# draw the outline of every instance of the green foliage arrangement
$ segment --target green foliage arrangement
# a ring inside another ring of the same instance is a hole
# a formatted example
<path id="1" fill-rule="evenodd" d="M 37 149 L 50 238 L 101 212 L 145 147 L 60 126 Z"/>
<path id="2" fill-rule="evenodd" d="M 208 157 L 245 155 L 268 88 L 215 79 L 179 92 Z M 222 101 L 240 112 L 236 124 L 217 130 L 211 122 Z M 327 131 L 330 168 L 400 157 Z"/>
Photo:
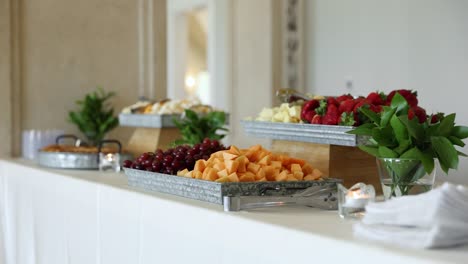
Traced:
<path id="1" fill-rule="evenodd" d="M 224 127 L 226 119 L 226 115 L 225 112 L 218 111 L 214 111 L 209 113 L 205 115 L 199 115 L 195 112 L 186 108 L 185 112 L 185 116 L 182 120 L 178 121 L 174 119 L 174 122 L 176 126 L 180 131 L 182 138 L 177 140 L 172 144 L 176 146 L 185 144 L 194 146 L 194 144 L 201 143 L 205 138 L 209 138 L 215 140 L 220 140 L 226 136 L 226 134 L 217 133 L 220 131 L 229 131 Z"/>
<path id="2" fill-rule="evenodd" d="M 69 115 L 69 121 L 76 125 L 81 132 L 85 135 L 90 145 L 97 145 L 102 140 L 103 140 L 106 134 L 113 129 L 118 126 L 118 119 L 114 115 L 114 109 L 109 105 L 108 100 L 116 94 L 113 92 L 106 93 L 102 88 L 98 87 L 97 91 L 87 94 L 83 100 L 79 100 L 75 103 L 79 106 L 79 110 L 75 112 L 70 110 Z"/>
<path id="3" fill-rule="evenodd" d="M 448 174 L 449 170 L 458 168 L 459 160 L 459 156 L 467 156 L 458 150 L 454 146 L 466 146 L 462 140 L 468 137 L 468 127 L 455 125 L 455 113 L 447 115 L 439 114 L 426 119 L 422 121 L 415 117 L 411 118 L 409 114 L 410 108 L 405 98 L 397 93 L 392 100 L 390 106 L 383 106 L 383 111 L 380 113 L 373 112 L 366 108 L 361 108 L 360 111 L 371 120 L 371 123 L 364 124 L 347 133 L 369 137 L 368 144 L 359 146 L 360 149 L 378 158 L 393 158 L 418 160 L 422 163 L 426 173 L 431 173 L 434 169 L 434 162 L 436 158 L 439 162 L 442 170 Z"/>

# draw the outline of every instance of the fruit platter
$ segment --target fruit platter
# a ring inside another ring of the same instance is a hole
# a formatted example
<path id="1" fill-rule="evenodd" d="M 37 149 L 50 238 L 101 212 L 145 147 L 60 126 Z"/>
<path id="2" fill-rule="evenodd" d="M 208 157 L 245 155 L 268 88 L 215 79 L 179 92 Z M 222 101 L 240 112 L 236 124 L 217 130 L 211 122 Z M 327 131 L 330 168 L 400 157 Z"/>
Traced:
<path id="1" fill-rule="evenodd" d="M 167 99 L 159 101 L 140 101 L 130 106 L 124 108 L 119 115 L 119 123 L 121 126 L 134 127 L 135 129 L 132 135 L 126 145 L 128 149 L 132 154 L 137 155 L 143 152 L 148 152 L 158 148 L 165 149 L 171 147 L 174 141 L 184 135 L 184 127 L 189 119 L 193 124 L 190 129 L 193 134 L 192 127 L 205 124 L 225 126 L 228 122 L 229 118 L 229 114 L 215 109 L 210 106 L 201 104 L 200 100 L 196 99 L 173 100 Z"/>
<path id="2" fill-rule="evenodd" d="M 347 133 L 358 126 L 372 123 L 373 116 L 387 109 L 396 93 L 400 94 L 407 100 L 410 107 L 408 114 L 408 118 L 422 120 L 428 118 L 437 119 L 438 115 L 427 116 L 425 110 L 418 105 L 417 93 L 409 90 L 395 90 L 387 94 L 382 92 L 373 92 L 365 96 L 354 96 L 347 94 L 339 96 L 314 96 L 301 94 L 291 90 L 281 90 L 276 93 L 282 104 L 272 108 L 263 108 L 255 118 L 247 118 L 241 122 L 245 132 L 252 136 L 272 139 L 272 151 L 301 158 L 310 162 L 315 162 L 320 170 L 331 177 L 342 179 L 345 186 L 350 187 L 357 182 L 366 182 L 375 185 L 378 193 L 381 192 L 375 160 L 372 156 L 360 150 L 357 146 L 362 145 L 367 142 L 368 136 Z"/>
<path id="3" fill-rule="evenodd" d="M 241 122 L 246 133 L 252 136 L 281 140 L 304 142 L 345 146 L 356 146 L 368 139 L 345 133 L 357 126 L 370 122 L 370 112 L 374 113 L 378 113 L 382 111 L 384 107 L 389 105 L 396 92 L 398 92 L 407 99 L 411 106 L 410 113 L 414 116 L 420 119 L 426 116 L 425 110 L 418 106 L 417 93 L 407 90 L 395 90 L 388 94 L 373 92 L 365 96 L 354 97 L 349 94 L 345 94 L 337 97 L 331 96 L 326 97 L 322 96 L 317 96 L 309 98 L 304 95 L 300 96 L 289 96 L 285 100 L 279 107 L 265 108 L 260 112 L 256 118 L 247 118 Z"/>
<path id="4" fill-rule="evenodd" d="M 247 149 L 240 149 L 234 146 L 225 147 L 216 140 L 205 139 L 201 142 L 192 146 L 183 145 L 163 151 L 159 149 L 154 152 L 144 153 L 132 161 L 128 160 L 123 163 L 124 170 L 128 178 L 128 185 L 150 191 L 162 192 L 217 204 L 223 204 L 224 197 L 239 196 L 288 196 L 311 187 L 318 187 L 321 191 L 316 194 L 329 202 L 335 202 L 336 186 L 339 180 L 328 178 L 319 170 L 303 160 L 273 153 L 257 145 L 251 147 Z"/>
<path id="5" fill-rule="evenodd" d="M 317 125 L 302 123 L 290 123 L 259 121 L 242 120 L 241 123 L 246 133 L 251 136 L 265 138 L 280 140 L 305 142 L 314 143 L 347 146 L 356 146 L 367 139 L 356 135 L 348 134 L 346 132 L 351 130 L 353 126 L 339 126 Z"/>
<path id="6" fill-rule="evenodd" d="M 180 121 L 181 117 L 186 109 L 190 109 L 198 114 L 207 114 L 211 112 L 218 111 L 210 106 L 201 104 L 200 100 L 194 99 L 173 100 L 167 99 L 159 101 L 140 101 L 130 106 L 124 108 L 119 115 L 119 122 L 120 126 L 154 128 L 172 128 L 176 127 L 174 121 Z"/>

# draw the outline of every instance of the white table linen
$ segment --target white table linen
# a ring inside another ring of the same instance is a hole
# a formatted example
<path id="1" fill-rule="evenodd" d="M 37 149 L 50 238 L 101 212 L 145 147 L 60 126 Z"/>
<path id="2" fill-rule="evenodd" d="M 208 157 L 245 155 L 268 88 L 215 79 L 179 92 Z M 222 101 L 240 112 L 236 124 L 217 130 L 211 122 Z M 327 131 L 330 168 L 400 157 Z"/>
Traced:
<path id="1" fill-rule="evenodd" d="M 273 208 L 248 212 L 225 213 L 219 206 L 164 194 L 147 194 L 127 187 L 124 174 L 43 169 L 22 161 L 12 160 L 0 160 L 0 264 L 55 264 L 82 263 L 86 264 L 155 263 L 323 263 L 358 262 L 369 263 L 465 263 L 468 258 L 468 248 L 432 251 L 402 249 L 359 241 L 352 237 L 352 221 L 340 219 L 336 211 L 324 211 L 308 208 Z"/>

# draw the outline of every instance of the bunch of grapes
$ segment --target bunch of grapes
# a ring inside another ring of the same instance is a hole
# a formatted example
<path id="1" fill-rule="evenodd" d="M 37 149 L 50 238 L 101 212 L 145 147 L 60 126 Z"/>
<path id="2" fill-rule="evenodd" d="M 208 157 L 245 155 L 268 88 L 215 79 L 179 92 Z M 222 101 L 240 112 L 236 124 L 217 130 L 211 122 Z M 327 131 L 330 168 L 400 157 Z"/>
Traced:
<path id="1" fill-rule="evenodd" d="M 192 147 L 185 145 L 174 148 L 168 149 L 164 151 L 160 149 L 156 150 L 156 152 L 148 152 L 141 154 L 135 161 L 125 160 L 123 164 L 124 167 L 136 169 L 175 175 L 179 171 L 184 169 L 193 170 L 196 161 L 200 159 L 208 160 L 211 154 L 221 150 L 225 150 L 227 148 L 216 140 L 212 140 L 205 138 L 202 143 L 196 144 Z"/>

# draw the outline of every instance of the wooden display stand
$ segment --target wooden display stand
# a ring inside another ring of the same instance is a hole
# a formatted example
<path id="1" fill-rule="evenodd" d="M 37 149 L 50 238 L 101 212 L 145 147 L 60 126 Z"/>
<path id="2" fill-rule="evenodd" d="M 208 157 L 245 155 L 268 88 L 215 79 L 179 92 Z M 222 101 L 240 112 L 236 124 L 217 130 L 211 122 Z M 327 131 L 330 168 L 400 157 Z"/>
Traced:
<path id="1" fill-rule="evenodd" d="M 325 174 L 332 178 L 343 179 L 343 185 L 348 188 L 358 182 L 363 182 L 367 184 L 372 184 L 375 188 L 377 194 L 381 194 L 382 190 L 376 164 L 375 158 L 355 147 L 340 146 L 291 141 L 273 140 L 272 149 L 274 152 L 288 155 L 306 160 Z"/>
<path id="2" fill-rule="evenodd" d="M 144 128 L 136 128 L 129 141 L 126 149 L 136 157 L 140 155 L 145 152 L 153 152 L 157 149 L 165 149 L 169 148 L 171 143 L 180 138 L 180 133 L 178 128 Z"/>

